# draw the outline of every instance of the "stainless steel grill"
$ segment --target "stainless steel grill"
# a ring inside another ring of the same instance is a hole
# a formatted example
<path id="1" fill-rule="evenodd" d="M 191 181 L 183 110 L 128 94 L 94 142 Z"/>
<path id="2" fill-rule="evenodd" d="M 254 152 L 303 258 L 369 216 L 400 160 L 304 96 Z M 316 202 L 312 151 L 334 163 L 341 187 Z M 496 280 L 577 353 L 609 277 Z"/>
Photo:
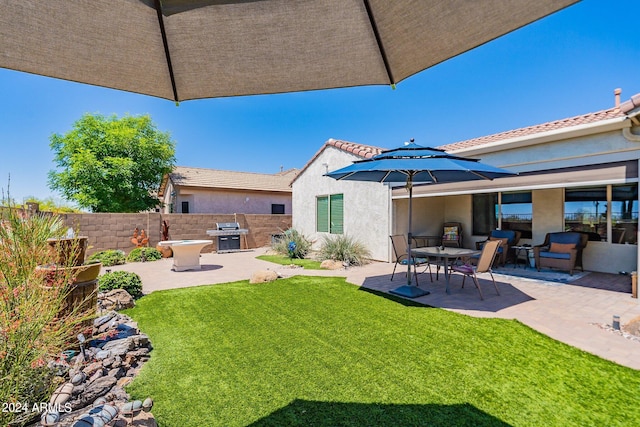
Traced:
<path id="1" fill-rule="evenodd" d="M 240 235 L 244 235 L 248 234 L 248 229 L 241 229 L 239 223 L 235 222 L 230 223 L 216 223 L 216 230 L 207 230 L 207 234 L 210 236 L 217 236 L 217 253 L 237 251 L 241 249 L 240 239 Z"/>

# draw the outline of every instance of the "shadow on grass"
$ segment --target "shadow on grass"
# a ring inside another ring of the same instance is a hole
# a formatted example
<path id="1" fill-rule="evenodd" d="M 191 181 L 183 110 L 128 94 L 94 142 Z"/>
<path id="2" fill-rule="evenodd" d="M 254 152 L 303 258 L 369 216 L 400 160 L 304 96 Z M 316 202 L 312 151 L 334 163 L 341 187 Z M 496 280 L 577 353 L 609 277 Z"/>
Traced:
<path id="1" fill-rule="evenodd" d="M 361 286 L 359 290 L 387 299 L 407 307 L 414 307 L 435 308 L 429 305 L 421 303 L 417 301 L 408 299 L 381 291 Z"/>
<path id="2" fill-rule="evenodd" d="M 430 404 L 397 404 L 325 402 L 301 400 L 297 399 L 293 401 L 288 405 L 249 425 L 250 427 L 283 426 L 355 426 L 468 426 L 489 426 L 506 427 L 510 425 L 484 412 L 469 404 L 444 405 Z"/>

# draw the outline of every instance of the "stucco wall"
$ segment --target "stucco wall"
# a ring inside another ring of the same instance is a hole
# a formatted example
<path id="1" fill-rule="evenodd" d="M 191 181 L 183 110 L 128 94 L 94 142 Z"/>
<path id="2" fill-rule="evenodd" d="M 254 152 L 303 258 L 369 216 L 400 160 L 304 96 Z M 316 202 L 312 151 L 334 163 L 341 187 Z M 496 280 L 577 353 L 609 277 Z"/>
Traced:
<path id="1" fill-rule="evenodd" d="M 189 213 L 204 213 L 231 214 L 239 212 L 253 214 L 271 214 L 272 210 L 272 204 L 281 204 L 285 205 L 285 214 L 291 214 L 292 210 L 291 205 L 291 194 L 221 190 L 189 189 L 182 189 L 177 197 L 177 206 L 174 207 L 174 212 L 181 213 L 182 201 L 189 201 Z"/>
<path id="2" fill-rule="evenodd" d="M 313 241 L 315 249 L 319 248 L 326 233 L 316 233 L 316 196 L 322 195 L 339 194 L 344 194 L 344 234 L 349 236 L 361 242 L 370 250 L 373 259 L 388 261 L 390 257 L 390 245 L 389 241 L 390 227 L 390 193 L 388 187 L 383 184 L 377 183 L 350 181 L 337 181 L 331 178 L 322 176 L 328 171 L 332 171 L 348 165 L 359 158 L 343 151 L 329 146 L 311 163 L 293 183 L 292 213 L 293 217 L 293 227 Z"/>

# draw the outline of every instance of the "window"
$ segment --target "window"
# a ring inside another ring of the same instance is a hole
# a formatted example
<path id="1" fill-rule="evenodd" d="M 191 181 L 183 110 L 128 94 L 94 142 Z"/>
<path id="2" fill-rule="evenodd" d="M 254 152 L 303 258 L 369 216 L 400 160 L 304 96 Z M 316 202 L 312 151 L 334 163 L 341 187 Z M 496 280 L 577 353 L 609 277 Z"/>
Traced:
<path id="1" fill-rule="evenodd" d="M 597 186 L 599 187 L 565 188 L 564 217 L 565 223 L 564 230 L 588 233 L 590 241 L 606 241 L 608 237 L 607 234 L 607 186 Z"/>
<path id="2" fill-rule="evenodd" d="M 617 185 L 612 186 L 611 209 L 612 233 L 612 243 L 617 244 L 637 244 L 638 207 L 637 209 L 638 200 L 638 184 L 634 183 L 632 184 Z"/>
<path id="3" fill-rule="evenodd" d="M 182 201 L 181 203 L 182 213 L 187 214 L 189 213 L 189 202 L 187 201 Z"/>
<path id="4" fill-rule="evenodd" d="M 499 213 L 501 214 L 500 228 L 503 230 L 521 231 L 521 238 L 532 238 L 532 214 L 533 210 L 532 201 L 532 194 L 529 190 L 524 192 L 502 193 Z"/>
<path id="5" fill-rule="evenodd" d="M 499 198 L 499 193 L 494 193 L 474 194 L 472 199 L 473 209 L 473 228 L 472 233 L 475 235 L 489 235 L 492 230 L 499 228 L 505 230 L 521 231 L 521 238 L 532 238 L 532 196 L 530 191 L 523 192 L 501 193 Z"/>
<path id="6" fill-rule="evenodd" d="M 472 233 L 475 235 L 489 235 L 490 231 L 497 228 L 497 213 L 496 208 L 498 204 L 497 201 L 497 193 L 485 193 L 483 194 L 474 194 L 472 199 L 473 211 L 473 228 Z"/>
<path id="7" fill-rule="evenodd" d="M 271 214 L 285 214 L 285 205 L 283 204 L 272 204 L 271 207 Z"/>
<path id="8" fill-rule="evenodd" d="M 322 196 L 318 196 L 316 200 L 316 232 L 328 232 L 332 234 L 343 234 L 343 194 L 334 194 L 336 195 Z"/>

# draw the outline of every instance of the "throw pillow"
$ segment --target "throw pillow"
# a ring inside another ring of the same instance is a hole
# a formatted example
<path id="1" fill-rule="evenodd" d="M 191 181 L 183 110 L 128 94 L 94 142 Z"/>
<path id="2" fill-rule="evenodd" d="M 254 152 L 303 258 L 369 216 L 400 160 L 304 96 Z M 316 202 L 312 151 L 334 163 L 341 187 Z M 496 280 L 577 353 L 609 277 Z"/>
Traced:
<path id="1" fill-rule="evenodd" d="M 549 252 L 562 253 L 570 253 L 572 249 L 574 249 L 576 245 L 573 243 L 564 243 L 566 244 L 552 242 L 550 246 Z"/>
<path id="2" fill-rule="evenodd" d="M 457 240 L 458 238 L 458 227 L 454 226 L 450 227 L 444 227 L 444 239 L 447 240 Z"/>

